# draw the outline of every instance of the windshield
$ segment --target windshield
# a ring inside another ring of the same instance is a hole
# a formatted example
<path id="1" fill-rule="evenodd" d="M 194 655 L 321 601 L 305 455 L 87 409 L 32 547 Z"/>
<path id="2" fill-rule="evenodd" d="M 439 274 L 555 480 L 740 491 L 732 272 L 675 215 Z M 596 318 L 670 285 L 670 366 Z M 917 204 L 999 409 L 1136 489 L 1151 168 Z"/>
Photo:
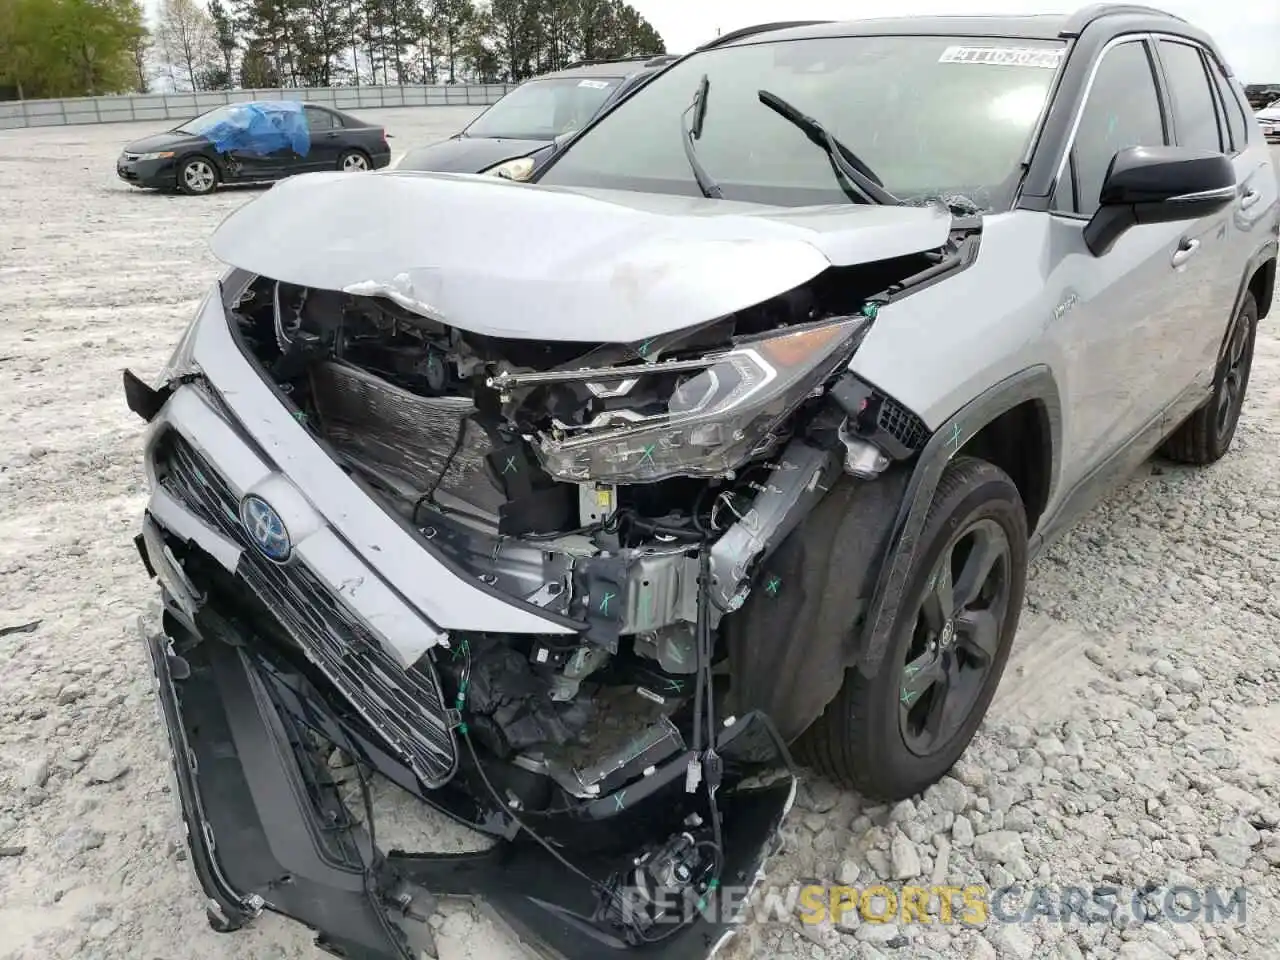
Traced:
<path id="1" fill-rule="evenodd" d="M 594 116 L 621 81 L 621 77 L 592 77 L 588 78 L 563 78 L 531 80 L 516 88 L 479 117 L 464 131 L 470 137 L 549 140 L 582 127 Z"/>
<path id="2" fill-rule="evenodd" d="M 878 176 L 886 190 L 911 203 L 961 194 L 981 209 L 999 209 L 1009 202 L 1022 156 L 1035 128 L 1065 50 L 1061 42 L 919 36 L 875 36 L 776 41 L 712 49 L 666 69 L 579 139 L 539 179 L 541 183 L 700 195 L 681 141 L 680 120 L 705 73 L 709 88 L 701 135 L 695 142 L 698 158 L 728 199 L 792 206 L 850 202 L 827 156 L 799 128 L 759 101 L 763 89 L 821 123 Z"/>
<path id="3" fill-rule="evenodd" d="M 185 122 L 180 126 L 174 128 L 174 132 L 185 133 L 197 136 L 202 136 L 218 124 L 231 119 L 238 104 L 233 104 L 216 108 L 191 120 Z"/>

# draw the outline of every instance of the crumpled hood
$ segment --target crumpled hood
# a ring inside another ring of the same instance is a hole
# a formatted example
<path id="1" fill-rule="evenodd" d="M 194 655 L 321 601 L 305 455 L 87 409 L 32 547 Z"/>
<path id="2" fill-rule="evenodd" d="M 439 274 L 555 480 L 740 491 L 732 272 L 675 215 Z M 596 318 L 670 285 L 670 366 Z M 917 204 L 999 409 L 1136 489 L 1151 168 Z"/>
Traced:
<path id="1" fill-rule="evenodd" d="M 355 175 L 335 171 L 290 177 L 228 217 L 210 240 L 215 256 L 230 265 L 292 284 L 389 297 L 420 314 L 481 335 L 567 341 L 633 341 L 676 331 L 754 305 L 803 284 L 829 267 L 874 261 L 939 247 L 947 240 L 952 218 L 943 208 L 885 207 L 851 204 L 790 208 L 654 194 L 547 187 L 476 175 L 400 172 Z"/>
<path id="2" fill-rule="evenodd" d="M 397 170 L 431 171 L 457 173 L 479 173 L 500 163 L 550 149 L 554 145 L 549 141 L 511 139 L 458 137 L 409 151 L 396 166 Z"/>

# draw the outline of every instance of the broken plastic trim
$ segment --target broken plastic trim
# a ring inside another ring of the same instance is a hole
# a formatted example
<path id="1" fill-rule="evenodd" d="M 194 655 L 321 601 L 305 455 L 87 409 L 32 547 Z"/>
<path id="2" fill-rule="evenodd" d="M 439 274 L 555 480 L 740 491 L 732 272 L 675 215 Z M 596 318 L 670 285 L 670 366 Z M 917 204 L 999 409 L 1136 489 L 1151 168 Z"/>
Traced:
<path id="1" fill-rule="evenodd" d="M 484 853 L 456 855 L 362 852 L 368 840 L 326 786 L 323 763 L 304 771 L 306 751 L 297 721 L 281 709 L 290 696 L 257 660 L 253 645 L 235 646 L 210 638 L 185 647 L 180 658 L 171 655 L 167 636 L 144 637 L 152 664 L 162 719 L 169 734 L 180 802 L 198 882 L 211 899 L 210 920 L 220 930 L 235 929 L 263 908 L 289 916 L 317 930 L 317 945 L 336 955 L 365 960 L 406 960 L 414 933 L 414 903 L 437 895 L 475 898 L 541 955 L 577 960 L 630 956 L 635 951 L 604 923 L 596 893 L 540 847 L 526 842 L 503 843 Z M 781 823 L 794 801 L 796 781 L 790 773 L 773 783 L 749 787 L 737 772 L 762 765 L 791 767 L 786 750 L 762 716 L 750 715 L 726 723 L 717 733 L 714 749 L 732 763 L 717 799 L 727 841 L 720 883 L 738 891 L 754 887 Z M 603 827 L 614 849 L 585 847 L 571 855 L 594 876 L 625 875 L 638 855 L 678 830 L 699 799 L 682 793 L 690 752 L 686 751 L 641 779 L 585 805 L 578 816 L 563 817 L 562 833 L 577 838 Z M 638 946 L 642 953 L 668 960 L 701 960 L 722 944 L 741 918 L 729 913 L 734 902 L 713 889 L 695 914 L 660 944 Z M 308 699 L 306 706 L 324 726 L 340 723 L 318 699 Z M 371 754 L 360 759 L 378 766 L 380 758 Z"/>

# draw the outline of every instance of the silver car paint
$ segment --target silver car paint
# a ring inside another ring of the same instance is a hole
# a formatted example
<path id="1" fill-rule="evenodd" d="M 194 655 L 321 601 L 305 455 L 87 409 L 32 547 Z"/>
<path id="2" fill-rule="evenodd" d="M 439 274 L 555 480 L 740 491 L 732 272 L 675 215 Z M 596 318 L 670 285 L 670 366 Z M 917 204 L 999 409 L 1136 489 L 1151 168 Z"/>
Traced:
<path id="1" fill-rule="evenodd" d="M 1060 393 L 1063 445 L 1046 517 L 1070 488 L 1156 417 L 1187 388 L 1208 390 L 1244 266 L 1274 232 L 1280 209 L 1277 171 L 1255 122 L 1248 147 L 1234 158 L 1238 182 L 1237 201 L 1218 214 L 1203 220 L 1132 227 L 1103 257 L 1094 257 L 1083 244 L 1084 218 L 1018 210 L 985 218 L 979 257 L 967 270 L 882 309 L 850 365 L 856 373 L 915 411 L 934 430 L 981 390 L 1023 369 L 1043 363 L 1053 371 Z M 1201 240 L 1190 257 L 1175 257 L 1184 238 Z"/>
<path id="2" fill-rule="evenodd" d="M 835 205 L 795 209 L 615 191 L 574 190 L 513 183 L 499 178 L 448 174 L 386 172 L 374 175 L 312 174 L 288 179 L 229 216 L 211 238 L 213 253 L 226 263 L 274 279 L 319 288 L 388 296 L 407 308 L 474 333 L 551 340 L 636 341 L 695 325 L 755 304 L 804 283 L 832 265 L 851 265 L 937 248 L 947 241 L 951 216 L 939 206 L 918 208 Z"/>
<path id="3" fill-rule="evenodd" d="M 402 663 L 409 664 L 453 629 L 534 634 L 569 634 L 574 630 L 487 592 L 469 578 L 457 575 L 421 546 L 420 541 L 368 497 L 290 415 L 265 382 L 254 372 L 234 341 L 219 297 L 205 299 L 196 321 L 190 356 L 237 418 L 238 426 L 266 456 L 260 456 L 216 411 L 193 385 L 177 389 L 157 422 L 171 425 L 208 456 L 238 496 L 260 491 L 284 517 L 300 559 L 378 632 Z M 214 556 L 234 569 L 234 559 L 226 542 L 189 515 L 179 523 L 201 527 L 197 540 L 213 546 Z M 163 489 L 153 484 L 152 504 L 166 500 Z M 171 499 L 161 509 L 182 511 Z"/>

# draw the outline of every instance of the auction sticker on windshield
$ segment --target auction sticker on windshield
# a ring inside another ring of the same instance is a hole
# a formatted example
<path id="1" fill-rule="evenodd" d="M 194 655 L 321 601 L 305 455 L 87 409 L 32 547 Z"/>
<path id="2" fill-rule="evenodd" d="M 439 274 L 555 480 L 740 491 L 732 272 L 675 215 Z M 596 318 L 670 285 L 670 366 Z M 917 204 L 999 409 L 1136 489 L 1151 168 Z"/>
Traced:
<path id="1" fill-rule="evenodd" d="M 607 89 L 610 85 L 607 81 L 587 80 L 583 80 L 577 85 L 580 87 L 595 89 Z"/>
<path id="2" fill-rule="evenodd" d="M 1065 48 L 984 47 L 949 46 L 941 53 L 938 63 L 965 63 L 995 65 L 1009 65 L 1056 69 L 1060 64 L 1065 53 Z"/>

